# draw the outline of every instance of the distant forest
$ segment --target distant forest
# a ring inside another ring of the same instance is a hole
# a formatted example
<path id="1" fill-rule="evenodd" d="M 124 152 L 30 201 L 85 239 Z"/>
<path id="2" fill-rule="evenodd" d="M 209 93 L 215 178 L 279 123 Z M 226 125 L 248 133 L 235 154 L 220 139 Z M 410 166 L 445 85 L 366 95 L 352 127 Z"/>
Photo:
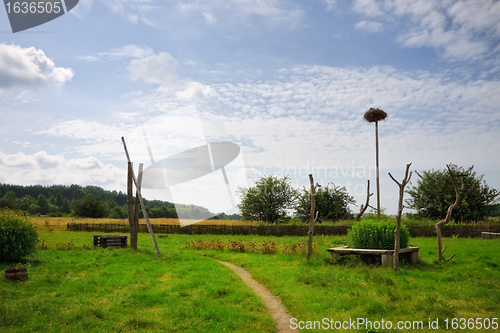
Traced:
<path id="1" fill-rule="evenodd" d="M 45 186 L 37 185 L 26 186 L 5 184 L 0 184 L 0 208 L 7 208 L 24 211 L 31 215 L 42 215 L 59 217 L 66 216 L 75 216 L 97 218 L 127 218 L 127 197 L 125 193 L 114 191 L 108 191 L 96 186 L 89 185 L 84 187 L 75 184 L 70 186 L 60 185 Z M 144 199 L 149 218 L 177 218 L 177 212 L 174 204 L 166 201 Z M 185 217 L 196 219 L 225 219 L 238 220 L 242 218 L 237 214 L 227 215 L 223 213 L 216 216 L 207 209 L 203 207 L 192 205 L 178 205 Z M 142 210 L 139 217 L 143 217 Z"/>

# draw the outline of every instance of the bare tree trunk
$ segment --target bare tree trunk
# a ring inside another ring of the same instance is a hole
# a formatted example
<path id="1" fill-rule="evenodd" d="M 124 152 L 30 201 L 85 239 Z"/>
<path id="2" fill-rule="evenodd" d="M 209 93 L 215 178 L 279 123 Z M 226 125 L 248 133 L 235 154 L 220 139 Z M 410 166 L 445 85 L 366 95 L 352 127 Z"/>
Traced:
<path id="1" fill-rule="evenodd" d="M 448 164 L 447 167 L 452 178 L 453 185 L 455 190 L 456 196 L 455 202 L 448 208 L 447 213 L 445 218 L 437 223 L 436 224 L 436 229 L 438 244 L 438 261 L 443 261 L 447 262 L 453 259 L 454 255 L 448 259 L 444 258 L 443 254 L 447 247 L 442 248 L 442 242 L 441 227 L 446 224 L 450 221 L 452 212 L 454 208 L 458 205 L 460 200 L 461 194 L 465 189 L 464 178 L 465 175 L 459 175 L 461 178 L 461 188 L 459 189 L 457 188 L 454 175 Z"/>
<path id="2" fill-rule="evenodd" d="M 358 214 L 356 218 L 356 221 L 360 221 L 361 218 L 364 213 L 368 207 L 370 207 L 374 209 L 376 209 L 369 205 L 369 200 L 373 193 L 370 194 L 370 180 L 368 180 L 367 183 L 368 183 L 367 188 L 367 197 L 365 205 L 362 204 L 360 208 L 360 212 Z"/>
<path id="3" fill-rule="evenodd" d="M 402 212 L 404 207 L 403 203 L 404 197 L 404 189 L 406 185 L 407 185 L 411 178 L 412 172 L 408 175 L 409 169 L 412 163 L 408 163 L 406 167 L 405 177 L 401 183 L 400 183 L 389 173 L 390 178 L 397 183 L 400 189 L 399 194 L 399 201 L 397 218 L 397 222 L 395 232 L 395 241 L 393 259 L 393 269 L 397 271 L 399 270 L 399 264 L 400 242 L 400 236 L 401 224 Z"/>
<path id="4" fill-rule="evenodd" d="M 314 228 L 315 222 L 318 216 L 318 212 L 317 211 L 315 216 L 315 194 L 316 187 L 319 187 L 320 185 L 314 185 L 313 175 L 309 173 L 309 177 L 311 186 L 311 207 L 309 215 L 308 213 L 309 221 L 308 244 L 308 248 L 306 256 L 306 260 L 310 260 L 309 259 L 312 254 L 313 250 L 313 238 Z"/>

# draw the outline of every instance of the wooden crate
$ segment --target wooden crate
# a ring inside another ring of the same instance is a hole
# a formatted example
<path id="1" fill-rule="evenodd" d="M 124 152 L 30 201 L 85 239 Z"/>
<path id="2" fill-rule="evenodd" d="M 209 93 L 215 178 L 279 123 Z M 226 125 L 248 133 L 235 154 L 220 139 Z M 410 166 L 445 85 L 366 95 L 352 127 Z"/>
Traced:
<path id="1" fill-rule="evenodd" d="M 104 248 L 108 247 L 119 248 L 126 248 L 127 246 L 127 236 L 115 235 L 94 235 L 94 240 L 93 242 L 95 247 L 100 247 Z"/>

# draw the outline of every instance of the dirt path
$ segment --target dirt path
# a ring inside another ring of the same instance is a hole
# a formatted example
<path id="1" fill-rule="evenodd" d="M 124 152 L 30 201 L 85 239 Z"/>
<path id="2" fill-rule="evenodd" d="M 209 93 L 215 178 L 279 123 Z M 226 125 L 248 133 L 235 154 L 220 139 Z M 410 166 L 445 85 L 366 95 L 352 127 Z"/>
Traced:
<path id="1" fill-rule="evenodd" d="M 288 312 L 281 302 L 278 297 L 274 296 L 270 291 L 261 284 L 253 279 L 250 273 L 244 269 L 228 262 L 218 261 L 233 270 L 249 287 L 253 289 L 256 294 L 262 299 L 276 324 L 277 332 L 282 333 L 294 333 L 299 331 L 290 329 L 290 320 L 292 317 Z"/>

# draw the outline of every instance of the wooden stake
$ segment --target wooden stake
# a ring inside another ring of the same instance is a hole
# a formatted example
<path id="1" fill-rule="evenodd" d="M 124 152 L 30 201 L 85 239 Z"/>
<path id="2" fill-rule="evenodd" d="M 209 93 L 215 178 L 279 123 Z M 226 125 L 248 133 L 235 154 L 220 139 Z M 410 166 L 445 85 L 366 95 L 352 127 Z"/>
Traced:
<path id="1" fill-rule="evenodd" d="M 130 248 L 136 250 L 137 248 L 137 235 L 134 231 L 134 225 L 135 221 L 134 220 L 133 197 L 133 182 L 132 178 L 133 172 L 133 163 L 128 161 L 127 184 L 127 210 L 129 223 L 130 241 Z"/>
<path id="2" fill-rule="evenodd" d="M 316 193 L 315 192 L 316 188 L 321 186 L 318 184 L 314 185 L 313 175 L 309 173 L 309 177 L 311 186 L 311 207 L 309 215 L 308 214 L 309 220 L 308 245 L 308 250 L 306 256 L 306 260 L 308 260 L 312 254 L 313 250 L 312 245 L 313 247 L 313 237 L 315 222 L 317 219 L 319 211 L 316 211 L 316 215 L 315 212 L 315 197 Z"/>
<path id="3" fill-rule="evenodd" d="M 145 220 L 154 246 L 157 259 L 161 259 L 161 255 L 157 244 L 156 239 L 151 226 L 148 215 L 147 214 L 141 193 L 141 190 L 135 177 L 132 169 L 132 179 L 136 187 L 137 194 L 140 202 Z M 128 162 L 130 162 L 130 158 L 128 152 L 124 138 L 122 136 L 122 141 Z"/>
<path id="4" fill-rule="evenodd" d="M 132 223 L 130 227 L 130 244 L 132 249 L 137 250 L 137 244 L 139 229 L 139 220 L 140 202 L 139 197 L 137 191 L 136 192 L 136 193 L 133 212 L 133 218 Z M 138 183 L 138 187 L 141 188 L 142 178 L 142 172 L 143 164 L 141 163 L 139 164 Z"/>
<path id="5" fill-rule="evenodd" d="M 377 214 L 379 220 L 380 218 L 381 213 L 380 202 L 380 190 L 379 171 L 379 151 L 378 132 L 378 121 L 375 122 L 376 132 L 376 169 L 377 195 Z"/>

